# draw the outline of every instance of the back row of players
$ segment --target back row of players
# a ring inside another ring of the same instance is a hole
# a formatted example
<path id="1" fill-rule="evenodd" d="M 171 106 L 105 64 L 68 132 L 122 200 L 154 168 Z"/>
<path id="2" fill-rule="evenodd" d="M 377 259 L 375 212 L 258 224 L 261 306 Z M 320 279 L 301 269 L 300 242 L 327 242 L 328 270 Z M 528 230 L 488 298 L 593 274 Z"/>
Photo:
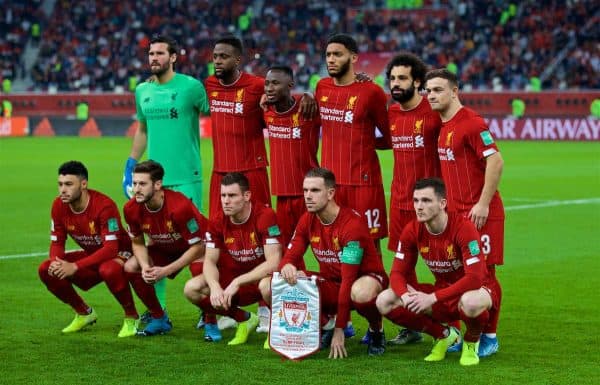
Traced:
<path id="1" fill-rule="evenodd" d="M 352 65 L 357 61 L 357 43 L 348 35 L 340 34 L 329 38 L 326 55 L 329 77 L 319 82 L 314 100 L 310 95 L 292 98 L 293 74 L 287 66 L 272 67 L 265 80 L 239 71 L 242 43 L 232 36 L 218 40 L 214 48 L 215 75 L 205 81 L 208 98 L 201 83 L 172 69 L 178 55 L 175 43 L 167 37 L 156 37 L 150 45 L 149 62 L 157 81 L 141 84 L 136 91 L 136 103 L 140 127 L 134 138 L 132 152 L 126 166 L 124 187 L 129 194 L 138 183 L 132 183 L 133 168 L 147 147 L 149 157 L 160 162 L 165 169 L 163 201 L 156 207 L 145 203 L 146 211 L 160 210 L 172 190 L 180 191 L 201 208 L 201 169 L 198 142 L 198 113 L 211 114 L 215 166 L 211 180 L 209 216 L 212 224 L 246 224 L 249 215 L 236 218 L 225 201 L 234 199 L 222 190 L 227 186 L 238 186 L 241 197 L 252 190 L 252 213 L 264 211 L 261 204 L 271 202 L 262 127 L 268 127 L 271 152 L 272 191 L 277 198 L 277 219 L 267 227 L 247 234 L 249 245 L 265 240 L 259 255 L 251 256 L 252 247 L 228 254 L 237 262 L 265 259 L 251 271 L 241 275 L 241 282 L 259 282 L 262 275 L 280 267 L 285 278 L 292 279 L 291 268 L 273 258 L 273 244 L 287 244 L 297 223 L 296 234 L 283 258 L 287 258 L 303 224 L 312 232 L 310 215 L 300 218 L 306 210 L 318 213 L 305 182 L 309 179 L 323 180 L 322 190 L 331 195 L 327 200 L 358 211 L 366 225 L 380 262 L 379 240 L 388 235 L 384 192 L 376 148 L 393 148 L 395 161 L 391 197 L 389 249 L 396 252 L 391 288 L 380 293 L 375 312 L 376 295 L 388 286 L 385 272 L 374 269 L 372 280 L 357 280 L 341 291 L 337 305 L 337 318 L 331 336 L 332 357 L 346 356 L 340 329 L 348 319 L 350 304 L 368 319 L 371 327 L 366 337 L 371 355 L 384 352 L 379 311 L 398 324 L 435 336 L 433 359 L 443 359 L 447 347 L 456 340 L 456 330 L 437 324 L 462 319 L 467 327 L 463 349 L 464 363 L 476 362 L 468 350 L 475 350 L 475 357 L 493 354 L 498 348 L 496 332 L 501 293 L 495 277 L 495 265 L 502 264 L 504 212 L 497 190 L 503 161 L 483 119 L 459 103 L 457 77 L 445 70 L 426 71 L 425 65 L 412 54 L 400 54 L 388 64 L 387 74 L 393 99 L 398 102 L 387 109 L 387 99 L 382 89 L 370 82 L 357 82 Z M 141 264 L 142 275 L 130 282 L 151 311 L 153 319 L 165 320 L 157 330 L 169 328 L 160 304 L 145 302 L 142 288 L 180 270 L 188 261 L 195 277 L 186 286 L 186 296 L 208 313 L 206 334 L 211 338 L 214 313 L 227 314 L 241 322 L 234 343 L 245 340 L 256 319 L 244 311 L 232 312 L 231 301 L 242 287 L 231 266 L 214 270 L 210 261 L 223 260 L 210 250 L 221 250 L 236 240 L 235 236 L 221 238 L 222 243 L 207 238 L 205 263 L 190 263 L 202 253 L 191 246 L 167 271 L 155 266 L 161 264 L 140 250 L 144 244 L 143 233 L 151 234 L 147 222 L 136 231 L 124 209 L 133 241 L 133 257 L 124 267 L 133 274 Z M 417 198 L 413 187 L 418 179 L 442 175 L 447 187 L 447 200 L 452 219 L 432 233 L 407 224 L 414 220 L 417 203 L 446 202 L 444 189 L 431 182 L 423 189 L 435 191 L 431 198 Z M 320 264 L 338 262 L 333 271 L 342 274 L 348 265 L 359 264 L 369 253 L 360 239 L 343 239 L 325 231 L 332 248 L 311 247 Z M 417 246 L 440 285 L 429 289 L 417 283 L 414 268 L 395 269 L 397 264 L 415 262 L 412 248 Z M 465 243 L 468 238 L 445 239 L 451 223 L 459 221 L 462 229 L 470 220 L 479 232 L 478 240 Z M 306 172 L 317 166 L 318 135 L 322 126 L 322 165 L 334 173 L 305 178 Z M 51 251 L 51 259 L 40 271 L 47 269 L 47 276 L 66 278 L 56 271 L 64 254 L 64 237 L 52 236 L 63 241 L 62 254 Z M 186 234 L 184 229 L 173 232 L 174 218 L 160 225 L 164 230 L 158 239 L 151 238 L 153 247 L 167 241 L 167 234 Z M 225 275 L 232 282 L 219 291 L 213 284 Z M 200 218 L 186 224 L 188 232 L 204 227 Z M 71 304 L 81 316 L 91 318 L 87 306 Z M 335 216 L 318 220 L 324 227 L 341 221 Z M 463 302 L 465 294 L 478 287 L 477 295 Z M 415 341 L 421 336 L 407 331 L 403 337 Z M 434 314 L 433 325 L 422 320 L 426 313 Z M 122 284 L 110 286 L 112 293 L 123 292 Z M 262 94 L 266 95 L 267 110 L 260 109 Z M 394 280 L 394 271 L 401 271 L 405 279 Z M 416 91 L 423 88 L 427 89 L 428 101 Z M 474 273 L 473 267 L 484 266 L 483 272 Z M 145 330 L 151 335 L 155 332 L 149 323 Z M 334 189 L 330 182 L 335 174 L 337 181 Z M 267 294 L 264 282 L 258 291 Z M 131 309 L 126 311 L 129 319 L 134 319 Z M 319 114 L 313 116 L 316 101 Z M 143 203 L 143 193 L 135 198 Z M 428 234 L 426 244 L 419 243 Z"/>

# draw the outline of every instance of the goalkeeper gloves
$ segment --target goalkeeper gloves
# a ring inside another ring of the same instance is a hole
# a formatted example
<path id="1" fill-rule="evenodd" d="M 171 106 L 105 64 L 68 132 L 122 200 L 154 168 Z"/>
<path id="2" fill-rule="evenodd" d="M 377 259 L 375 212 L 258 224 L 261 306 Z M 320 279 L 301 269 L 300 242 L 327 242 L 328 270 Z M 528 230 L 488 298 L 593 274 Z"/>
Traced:
<path id="1" fill-rule="evenodd" d="M 122 183 L 123 189 L 125 195 L 129 200 L 133 195 L 133 178 L 132 176 L 134 167 L 137 163 L 137 160 L 131 157 L 129 157 L 126 162 Z"/>

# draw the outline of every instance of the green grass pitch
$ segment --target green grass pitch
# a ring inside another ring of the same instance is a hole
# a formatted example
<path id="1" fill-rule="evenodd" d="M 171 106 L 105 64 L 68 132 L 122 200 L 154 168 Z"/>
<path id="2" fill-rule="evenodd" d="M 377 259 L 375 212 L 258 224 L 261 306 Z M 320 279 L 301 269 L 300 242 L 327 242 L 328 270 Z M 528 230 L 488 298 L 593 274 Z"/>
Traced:
<path id="1" fill-rule="evenodd" d="M 73 317 L 72 311 L 48 293 L 37 277 L 37 268 L 49 243 L 49 205 L 56 194 L 56 169 L 61 162 L 72 159 L 83 160 L 90 172 L 90 186 L 111 195 L 120 207 L 125 201 L 121 189 L 121 174 L 130 146 L 130 138 L 2 138 L 0 142 L 0 231 L 0 384 L 261 384 L 265 383 L 394 384 L 598 384 L 598 365 L 600 361 L 598 294 L 599 290 L 600 148 L 598 143 L 500 142 L 505 162 L 501 191 L 507 211 L 505 253 L 505 263 L 498 274 L 504 289 L 504 299 L 499 330 L 500 352 L 471 368 L 460 367 L 457 354 L 450 354 L 444 362 L 433 364 L 422 361 L 430 347 L 430 339 L 419 345 L 389 348 L 382 358 L 369 358 L 358 340 L 365 330 L 365 322 L 357 314 L 353 318 L 359 335 L 347 342 L 349 358 L 342 361 L 328 360 L 323 352 L 300 362 L 283 361 L 274 353 L 261 349 L 265 334 L 252 334 L 247 345 L 235 347 L 202 342 L 202 333 L 193 329 L 199 312 L 183 298 L 182 287 L 189 274 L 187 270 L 168 284 L 168 308 L 175 327 L 169 335 L 118 340 L 116 336 L 122 322 L 121 310 L 104 285 L 98 285 L 83 296 L 99 313 L 99 322 L 83 332 L 65 336 L 60 331 Z M 205 167 L 205 191 L 208 187 L 211 153 L 210 141 L 203 140 L 202 151 Z M 387 190 L 391 179 L 392 159 L 390 151 L 380 155 Z M 386 335 L 391 339 L 398 329 L 386 321 Z M 392 255 L 385 251 L 386 266 L 390 266 Z M 224 341 L 231 339 L 234 331 L 224 332 Z M 420 264 L 420 277 L 429 277 Z"/>

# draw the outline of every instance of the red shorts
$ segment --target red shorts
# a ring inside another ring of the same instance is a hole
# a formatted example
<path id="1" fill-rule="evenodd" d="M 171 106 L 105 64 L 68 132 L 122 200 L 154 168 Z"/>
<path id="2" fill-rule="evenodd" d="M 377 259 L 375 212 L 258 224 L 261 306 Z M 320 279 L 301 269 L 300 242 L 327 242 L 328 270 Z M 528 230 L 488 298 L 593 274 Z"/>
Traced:
<path id="1" fill-rule="evenodd" d="M 277 222 L 281 231 L 282 247 L 285 248 L 289 242 L 297 224 L 300 218 L 306 211 L 306 207 L 303 196 L 278 196 L 277 199 L 276 210 Z"/>
<path id="2" fill-rule="evenodd" d="M 232 306 L 245 306 L 253 304 L 263 299 L 260 291 L 258 287 L 258 282 L 246 285 L 240 287 L 236 295 L 232 299 Z M 220 286 L 224 289 L 228 286 L 235 277 L 233 275 L 225 274 L 220 274 L 219 280 Z"/>
<path id="3" fill-rule="evenodd" d="M 393 251 L 397 251 L 398 243 L 402 232 L 405 226 L 410 222 L 416 218 L 415 210 L 404 210 L 396 208 L 390 208 L 390 224 L 389 235 L 388 250 Z"/>
<path id="4" fill-rule="evenodd" d="M 479 229 L 482 251 L 486 257 L 486 264 L 491 265 L 503 265 L 504 241 L 504 218 L 489 218 L 480 231 Z"/>
<path id="5" fill-rule="evenodd" d="M 158 266 L 164 266 L 168 265 L 177 259 L 182 255 L 178 254 L 166 254 L 163 250 L 158 250 L 151 246 L 147 246 L 148 254 L 152 261 L 153 265 Z M 178 270 L 167 277 L 173 280 L 181 270 Z"/>
<path id="6" fill-rule="evenodd" d="M 450 322 L 460 320 L 460 316 L 458 308 L 460 297 L 449 300 L 436 302 L 432 307 L 432 318 L 440 322 Z M 498 309 L 500 304 L 501 296 L 501 291 L 497 280 L 493 279 L 486 283 L 486 285 L 482 286 L 490 295 L 492 302 L 492 309 Z M 417 284 L 415 288 L 417 290 L 426 293 L 433 293 L 437 288 L 432 284 Z"/>
<path id="7" fill-rule="evenodd" d="M 337 314 L 338 299 L 341 282 L 333 281 L 322 278 L 317 280 L 317 285 L 319 288 L 321 303 L 321 307 L 323 315 L 333 315 Z M 381 284 L 383 290 L 387 288 L 389 284 L 389 277 L 385 274 L 368 273 L 367 275 L 371 276 Z M 316 275 L 320 274 L 316 272 L 307 271 L 305 272 L 307 276 Z"/>
<path id="8" fill-rule="evenodd" d="M 271 199 L 268 176 L 267 173 L 266 168 L 259 168 L 240 172 L 248 178 L 253 201 L 266 204 L 270 207 L 271 205 Z M 228 173 L 213 172 L 211 177 L 209 197 L 209 219 L 214 220 L 222 210 L 221 201 L 220 202 L 221 180 Z"/>
<path id="9" fill-rule="evenodd" d="M 342 206 L 348 207 L 357 211 L 365 220 L 370 230 L 370 234 L 373 239 L 382 239 L 388 236 L 387 216 L 385 196 L 382 184 L 373 186 L 354 186 L 340 185 L 336 187 L 335 198 L 336 202 Z"/>
<path id="10" fill-rule="evenodd" d="M 100 274 L 100 268 L 102 264 L 96 266 L 81 268 L 78 269 L 73 276 L 69 277 L 68 280 L 81 289 L 87 291 L 104 280 Z M 72 252 L 66 252 L 64 256 L 63 260 L 70 262 L 75 262 L 87 257 L 89 255 L 84 251 L 74 251 Z M 42 265 L 46 264 L 45 269 L 47 269 L 52 261 L 49 259 L 42 263 Z M 126 257 L 115 256 L 124 262 L 126 261 Z M 103 262 L 104 263 L 111 261 L 113 259 Z"/>

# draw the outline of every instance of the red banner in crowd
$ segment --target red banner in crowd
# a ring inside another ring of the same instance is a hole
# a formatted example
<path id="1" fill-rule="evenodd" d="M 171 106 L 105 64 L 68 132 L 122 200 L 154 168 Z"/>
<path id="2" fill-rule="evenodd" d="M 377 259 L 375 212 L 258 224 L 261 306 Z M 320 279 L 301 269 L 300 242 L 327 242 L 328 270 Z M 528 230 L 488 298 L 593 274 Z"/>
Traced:
<path id="1" fill-rule="evenodd" d="M 10 118 L 0 118 L 0 136 L 25 136 L 29 135 L 29 119 L 26 117 L 12 117 Z"/>
<path id="2" fill-rule="evenodd" d="M 512 140 L 539 140 L 562 141 L 598 141 L 600 138 L 600 120 L 591 117 L 585 118 L 524 118 L 518 119 L 510 117 L 504 118 L 485 118 L 492 133 L 497 139 Z"/>

